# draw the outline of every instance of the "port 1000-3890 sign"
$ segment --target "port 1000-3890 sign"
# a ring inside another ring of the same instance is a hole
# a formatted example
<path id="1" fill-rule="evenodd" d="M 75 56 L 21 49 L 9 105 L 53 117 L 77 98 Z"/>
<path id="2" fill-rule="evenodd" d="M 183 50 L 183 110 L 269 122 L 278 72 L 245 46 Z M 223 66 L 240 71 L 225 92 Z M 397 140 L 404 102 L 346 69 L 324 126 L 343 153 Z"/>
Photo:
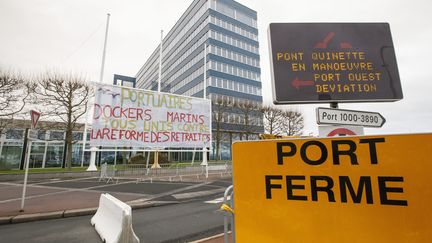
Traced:
<path id="1" fill-rule="evenodd" d="M 335 102 L 393 101 L 399 100 L 403 97 L 389 25 L 385 23 L 325 23 L 303 24 L 273 23 L 269 28 L 270 45 L 273 85 L 273 95 L 275 103 L 312 103 Z"/>

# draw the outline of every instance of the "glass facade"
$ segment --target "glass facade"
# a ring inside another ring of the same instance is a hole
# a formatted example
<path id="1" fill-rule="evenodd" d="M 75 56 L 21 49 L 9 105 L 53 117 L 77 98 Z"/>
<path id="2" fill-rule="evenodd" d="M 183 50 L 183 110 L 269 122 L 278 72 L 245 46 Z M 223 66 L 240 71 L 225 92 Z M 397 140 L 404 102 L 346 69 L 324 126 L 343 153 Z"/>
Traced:
<path id="1" fill-rule="evenodd" d="M 24 130 L 18 129 L 10 129 L 5 132 L 0 138 L 0 169 L 8 169 L 19 168 L 21 160 L 23 144 Z"/>
<path id="2" fill-rule="evenodd" d="M 23 147 L 23 143 L 21 142 L 2 142 L 0 153 L 0 169 L 10 169 L 19 168 L 20 166 Z"/>
<path id="3" fill-rule="evenodd" d="M 46 168 L 53 167 L 60 167 L 62 166 L 64 149 L 64 143 L 60 143 L 51 143 L 47 144 L 46 153 L 45 166 Z"/>
<path id="4" fill-rule="evenodd" d="M 29 168 L 60 168 L 67 165 L 65 163 L 66 157 L 65 132 L 60 130 L 39 130 L 38 135 L 38 140 L 31 142 L 25 139 L 25 129 L 7 129 L 0 137 L 0 170 L 18 169 L 23 168 L 25 149 L 24 145 L 31 146 L 29 160 Z M 81 131 L 74 131 L 72 134 L 73 139 L 72 150 L 72 167 L 77 167 L 88 166 L 91 156 L 89 143 L 90 135 L 88 131 L 85 152 L 83 147 L 84 143 L 84 133 Z M 115 151 L 118 149 L 128 149 L 130 148 L 110 147 L 100 147 L 103 149 L 112 149 L 112 151 L 97 152 L 97 163 L 120 164 L 128 161 L 133 152 L 127 152 Z"/>
<path id="5" fill-rule="evenodd" d="M 42 168 L 43 166 L 44 159 L 45 155 L 45 148 L 46 150 L 45 142 L 35 142 L 31 143 L 31 149 L 29 161 L 29 168 Z"/>
<path id="6" fill-rule="evenodd" d="M 65 158 L 65 144 L 64 140 L 65 132 L 56 130 L 50 131 L 42 131 L 44 130 L 38 132 L 38 138 L 39 140 L 31 143 L 31 151 L 29 159 L 29 168 L 60 168 L 63 166 Z M 0 169 L 18 169 L 22 166 L 24 153 L 24 140 L 25 129 L 10 129 L 0 136 Z M 89 164 L 90 156 L 90 152 L 85 152 L 83 155 L 83 132 L 73 132 L 73 138 L 74 142 L 72 146 L 72 166 L 74 167 L 85 166 Z M 90 149 L 89 145 L 87 144 L 87 149 Z M 29 142 L 26 146 L 30 146 Z"/>
<path id="7" fill-rule="evenodd" d="M 227 101 L 253 105 L 257 107 L 262 104 L 262 92 L 260 62 L 257 23 L 257 12 L 233 0 L 194 0 L 174 26 L 163 39 L 161 91 L 189 96 L 202 97 L 204 87 L 207 91 L 207 98 L 214 100 L 222 99 Z M 244 124 L 246 117 L 237 110 L 233 109 L 225 113 L 221 122 L 222 138 L 220 146 L 222 159 L 231 159 L 231 144 L 234 139 L 251 139 L 257 136 L 245 136 Z M 159 45 L 136 75 L 137 88 L 157 90 L 157 86 L 159 62 Z M 262 115 L 257 112 L 252 112 L 248 118 L 255 134 L 263 132 Z M 206 71 L 206 88 L 204 84 L 204 71 Z M 207 62 L 203 64 L 205 55 Z M 213 150 L 211 158 L 215 156 Z"/>

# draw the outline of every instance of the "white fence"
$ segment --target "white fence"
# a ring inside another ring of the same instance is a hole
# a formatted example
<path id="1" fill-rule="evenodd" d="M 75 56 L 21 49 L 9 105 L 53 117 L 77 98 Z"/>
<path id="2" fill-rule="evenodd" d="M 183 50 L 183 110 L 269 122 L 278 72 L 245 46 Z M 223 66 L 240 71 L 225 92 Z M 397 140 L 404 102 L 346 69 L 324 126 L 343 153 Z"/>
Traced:
<path id="1" fill-rule="evenodd" d="M 107 165 L 107 163 L 105 163 L 101 165 L 101 169 L 99 181 L 107 179 L 106 180 L 107 184 L 110 180 L 113 180 L 116 175 L 116 169 L 114 165 Z"/>
<path id="2" fill-rule="evenodd" d="M 157 179 L 163 179 L 171 181 L 173 180 L 177 180 L 181 181 L 189 178 L 198 179 L 204 179 L 208 176 L 218 176 L 222 177 L 227 176 L 231 176 L 232 167 L 230 162 L 209 162 L 206 170 L 206 166 L 197 164 L 193 165 L 188 163 L 185 163 L 160 164 L 160 168 L 152 168 L 148 167 L 144 164 L 137 164 L 117 165 L 114 178 L 119 179 L 126 178 L 133 179 L 137 179 L 137 181 L 141 181 Z"/>

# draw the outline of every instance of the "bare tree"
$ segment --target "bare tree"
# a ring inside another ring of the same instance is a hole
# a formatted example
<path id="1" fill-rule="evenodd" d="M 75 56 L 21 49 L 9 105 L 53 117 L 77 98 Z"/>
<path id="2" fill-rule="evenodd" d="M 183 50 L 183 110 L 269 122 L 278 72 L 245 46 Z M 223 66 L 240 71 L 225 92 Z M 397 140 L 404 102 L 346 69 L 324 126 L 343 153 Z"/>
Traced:
<path id="1" fill-rule="evenodd" d="M 221 98 L 219 98 L 215 100 L 212 100 L 212 112 L 214 134 L 214 138 L 215 142 L 216 150 L 215 160 L 217 161 L 219 160 L 221 155 L 220 150 L 220 146 L 222 139 L 222 131 L 221 131 L 224 118 L 231 104 L 227 101 Z"/>
<path id="2" fill-rule="evenodd" d="M 253 134 L 257 133 L 257 129 L 256 128 L 259 123 L 258 122 L 259 117 L 261 113 L 259 112 L 260 108 L 256 103 L 252 102 L 245 101 L 243 102 L 236 102 L 235 106 L 241 113 L 243 117 L 243 120 L 242 129 L 246 137 L 246 140 L 249 140 L 250 135 Z"/>
<path id="3" fill-rule="evenodd" d="M 22 112 L 26 104 L 27 99 L 29 95 L 30 86 L 22 76 L 11 72 L 0 69 L 0 135 L 3 133 L 7 126 L 7 125 L 11 123 L 14 117 Z"/>
<path id="4" fill-rule="evenodd" d="M 284 133 L 288 136 L 297 136 L 302 134 L 304 126 L 304 118 L 302 113 L 301 112 L 293 111 L 287 110 L 289 111 L 285 111 L 282 113 L 283 121 L 283 129 Z"/>
<path id="5" fill-rule="evenodd" d="M 70 169 L 72 160 L 72 149 L 73 139 L 72 132 L 76 127 L 79 120 L 87 111 L 87 106 L 90 94 L 92 90 L 90 86 L 83 78 L 76 75 L 65 75 L 57 73 L 47 73 L 37 78 L 36 85 L 34 90 L 35 98 L 39 104 L 45 106 L 44 115 L 61 122 L 61 125 L 66 134 L 65 138 L 66 148 L 67 146 L 66 158 L 67 168 Z"/>
<path id="6" fill-rule="evenodd" d="M 269 105 L 264 105 L 266 106 L 261 107 L 260 111 L 262 112 L 264 121 L 264 129 L 266 133 L 275 135 L 279 135 L 283 133 L 283 110 L 277 108 Z"/>

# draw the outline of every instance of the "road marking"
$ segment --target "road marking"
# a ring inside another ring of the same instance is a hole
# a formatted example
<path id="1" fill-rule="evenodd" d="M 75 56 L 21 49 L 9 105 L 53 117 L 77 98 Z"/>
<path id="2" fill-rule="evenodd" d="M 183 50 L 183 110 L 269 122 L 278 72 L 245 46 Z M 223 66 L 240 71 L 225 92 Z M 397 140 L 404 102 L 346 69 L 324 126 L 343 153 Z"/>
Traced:
<path id="1" fill-rule="evenodd" d="M 177 199 L 187 199 L 197 197 L 210 195 L 222 192 L 226 191 L 225 190 L 225 188 L 221 188 L 217 189 L 210 190 L 191 192 L 187 193 L 173 194 L 172 196 Z"/>
<path id="2" fill-rule="evenodd" d="M 107 184 L 96 186 L 85 188 L 74 188 L 74 189 L 58 187 L 47 186 L 35 185 L 30 185 L 30 186 L 42 188 L 62 189 L 65 189 L 55 192 L 53 192 L 42 194 L 30 196 L 26 196 L 26 199 L 38 198 L 41 197 L 51 195 L 61 194 L 69 192 L 81 191 L 86 192 L 100 192 L 95 190 L 90 190 L 93 189 L 100 188 L 112 185 L 117 185 L 134 183 L 136 183 L 132 181 L 130 182 L 126 182 L 115 184 Z M 11 199 L 0 201 L 0 204 L 15 201 L 21 200 L 22 198 L 20 197 L 18 198 Z M 119 192 L 114 192 L 117 193 Z"/>
<path id="3" fill-rule="evenodd" d="M 222 197 L 218 198 L 217 198 L 213 200 L 206 201 L 203 203 L 216 204 L 222 203 L 224 198 Z M 230 200 L 230 196 L 229 195 L 227 199 L 228 201 Z"/>
<path id="4" fill-rule="evenodd" d="M 131 201 L 130 201 L 127 203 L 140 202 L 149 201 L 160 197 L 172 195 L 175 193 L 176 193 L 192 189 L 203 186 L 207 185 L 211 182 L 206 182 L 202 183 L 186 187 L 177 189 L 162 193 L 154 195 L 148 198 L 143 199 L 139 199 Z"/>
<path id="5" fill-rule="evenodd" d="M 139 201 L 149 201 L 161 197 L 171 195 L 177 199 L 186 199 L 196 197 L 209 195 L 222 192 L 226 189 L 216 185 L 209 185 L 213 182 L 207 182 L 195 184 L 188 183 L 182 182 L 154 182 L 152 183 L 165 184 L 174 184 L 191 185 L 185 187 L 169 191 L 154 195 L 144 194 L 140 194 L 144 197 L 130 202 Z M 97 178 L 98 177 L 90 177 L 86 178 L 79 178 L 67 180 L 44 182 L 42 182 L 31 184 L 28 186 L 40 188 L 55 189 L 60 191 L 58 191 L 35 195 L 25 197 L 28 199 L 37 198 L 45 196 L 60 194 L 79 191 L 86 192 L 105 192 L 98 190 L 91 190 L 95 189 L 107 187 L 125 184 L 135 183 L 135 181 L 130 181 L 122 182 L 115 184 L 104 184 L 91 187 L 83 188 L 74 188 L 56 187 L 56 183 L 79 181 L 81 180 Z M 187 193 L 178 193 L 184 191 L 194 189 L 202 186 L 215 187 L 219 189 L 215 189 L 204 191 L 193 192 Z M 5 186 L 13 186 L 15 187 L 23 185 L 18 183 L 2 182 L 1 184 Z M 21 197 L 17 198 L 2 200 L 0 202 L 0 204 L 21 200 Z M 124 194 L 137 195 L 137 193 L 124 192 L 119 192 L 115 191 L 114 193 Z"/>
<path id="6" fill-rule="evenodd" d="M 31 185 L 38 185 L 53 184 L 61 182 L 69 182 L 78 181 L 85 180 L 83 181 L 90 179 L 99 179 L 99 177 L 82 177 L 84 178 L 79 178 L 69 179 L 63 180 L 58 178 L 50 179 L 50 181 L 45 181 L 32 183 Z M 57 180 L 58 179 L 60 180 Z"/>

